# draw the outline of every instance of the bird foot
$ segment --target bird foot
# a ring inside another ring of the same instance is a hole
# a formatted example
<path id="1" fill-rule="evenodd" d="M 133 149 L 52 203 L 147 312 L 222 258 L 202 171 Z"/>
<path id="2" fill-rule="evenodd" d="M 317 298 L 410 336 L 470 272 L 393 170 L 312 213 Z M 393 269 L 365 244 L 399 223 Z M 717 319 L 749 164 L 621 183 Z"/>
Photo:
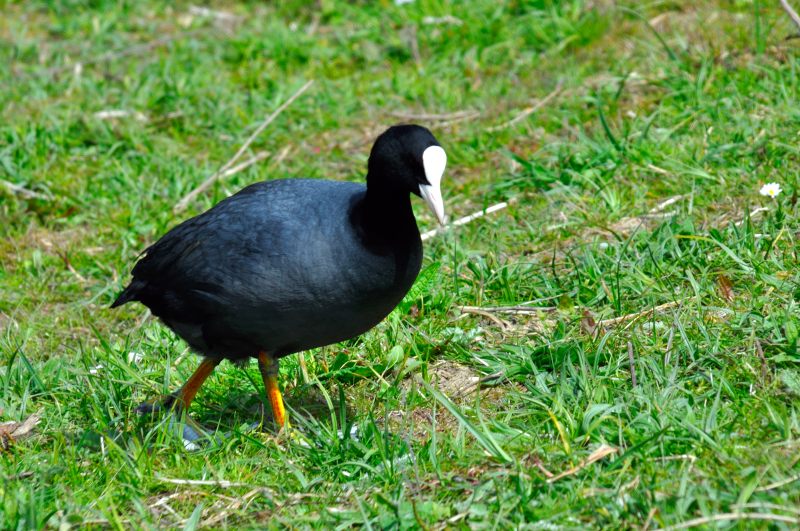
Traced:
<path id="1" fill-rule="evenodd" d="M 311 448 L 311 443 L 308 437 L 300 430 L 288 424 L 280 429 L 274 436 L 274 440 L 278 442 L 289 442 L 307 448 Z"/>
<path id="2" fill-rule="evenodd" d="M 183 442 L 184 446 L 187 450 L 199 450 L 201 443 L 213 440 L 213 436 L 209 433 L 197 422 L 187 415 L 183 415 L 179 412 L 173 410 L 169 422 L 169 429 L 180 436 Z"/>
<path id="3" fill-rule="evenodd" d="M 140 414 L 146 414 L 164 411 L 170 409 L 174 406 L 176 410 L 180 410 L 180 402 L 176 403 L 177 393 L 169 393 L 171 394 L 161 395 L 143 402 L 136 407 L 136 412 Z"/>
<path id="4" fill-rule="evenodd" d="M 182 438 L 184 446 L 187 450 L 199 450 L 199 444 L 214 439 L 198 422 L 191 418 L 185 410 L 182 401 L 178 399 L 180 395 L 175 392 L 147 400 L 136 407 L 136 412 L 140 414 L 152 414 L 170 411 L 169 430 Z"/>

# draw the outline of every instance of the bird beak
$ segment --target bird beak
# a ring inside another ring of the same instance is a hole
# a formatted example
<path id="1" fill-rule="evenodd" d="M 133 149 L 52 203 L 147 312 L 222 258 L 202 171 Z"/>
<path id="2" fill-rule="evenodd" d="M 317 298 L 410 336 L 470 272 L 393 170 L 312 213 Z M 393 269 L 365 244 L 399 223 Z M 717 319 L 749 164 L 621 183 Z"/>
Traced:
<path id="1" fill-rule="evenodd" d="M 445 225 L 446 219 L 443 200 L 440 187 L 441 180 L 446 167 L 447 159 L 445 151 L 439 146 L 430 146 L 424 150 L 422 157 L 424 173 L 429 184 L 422 184 L 419 186 L 420 190 L 420 194 L 436 217 L 441 225 Z"/>

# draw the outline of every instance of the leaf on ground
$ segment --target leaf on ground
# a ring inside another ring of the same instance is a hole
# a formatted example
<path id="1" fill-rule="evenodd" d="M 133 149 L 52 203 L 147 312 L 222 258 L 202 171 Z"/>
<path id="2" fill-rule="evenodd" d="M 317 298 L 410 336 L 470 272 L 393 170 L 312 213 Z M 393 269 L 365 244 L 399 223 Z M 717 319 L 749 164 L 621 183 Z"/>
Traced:
<path id="1" fill-rule="evenodd" d="M 568 476 L 573 475 L 595 462 L 607 456 L 618 452 L 617 448 L 604 444 L 603 444 L 595 450 L 584 460 L 577 465 L 554 476 L 547 479 L 548 484 Z"/>
<path id="2" fill-rule="evenodd" d="M 40 421 L 40 415 L 35 414 L 28 417 L 25 421 L 21 422 L 10 421 L 0 424 L 0 449 L 4 450 L 8 448 L 12 442 L 21 440 L 31 436 L 36 426 Z"/>
<path id="3" fill-rule="evenodd" d="M 587 335 L 594 336 L 597 328 L 597 324 L 592 314 L 588 309 L 584 309 L 582 317 L 580 321 L 581 330 Z"/>
<path id="4" fill-rule="evenodd" d="M 724 274 L 720 274 L 717 279 L 717 281 L 720 297 L 728 302 L 732 302 L 735 296 L 732 283 L 730 279 L 726 276 Z"/>

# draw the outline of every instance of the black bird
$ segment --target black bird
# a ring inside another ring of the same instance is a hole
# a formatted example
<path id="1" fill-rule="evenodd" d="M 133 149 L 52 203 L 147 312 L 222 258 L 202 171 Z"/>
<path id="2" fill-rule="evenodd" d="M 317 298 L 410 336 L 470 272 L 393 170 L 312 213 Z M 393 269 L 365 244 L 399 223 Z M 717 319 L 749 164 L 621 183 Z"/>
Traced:
<path id="1" fill-rule="evenodd" d="M 293 353 L 342 341 L 362 334 L 383 320 L 407 293 L 419 273 L 422 257 L 421 239 L 411 207 L 410 194 L 421 195 L 443 225 L 445 218 L 440 182 L 446 166 L 446 153 L 429 130 L 417 125 L 398 125 L 388 129 L 376 139 L 369 157 L 366 184 L 309 179 L 288 179 L 260 182 L 247 187 L 203 213 L 180 224 L 147 249 L 132 271 L 132 281 L 110 307 L 139 300 L 204 358 L 184 386 L 161 400 L 141 404 L 140 413 L 171 405 L 187 409 L 204 381 L 224 358 L 239 363 L 256 356 L 276 423 L 282 428 L 287 421 L 277 380 L 279 358 Z"/>

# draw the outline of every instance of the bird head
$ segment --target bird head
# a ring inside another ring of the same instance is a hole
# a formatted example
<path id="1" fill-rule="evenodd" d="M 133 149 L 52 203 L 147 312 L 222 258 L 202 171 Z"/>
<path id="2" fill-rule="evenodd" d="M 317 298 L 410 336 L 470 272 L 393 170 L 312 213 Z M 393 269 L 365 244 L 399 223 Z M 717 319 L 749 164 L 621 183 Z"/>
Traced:
<path id="1" fill-rule="evenodd" d="M 440 185 L 447 163 L 446 153 L 434 136 L 427 128 L 417 125 L 398 125 L 389 128 L 377 138 L 369 157 L 367 179 L 369 189 L 378 188 L 394 193 L 413 193 L 423 198 L 427 205 L 435 215 L 440 224 L 445 225 L 446 219 Z"/>

